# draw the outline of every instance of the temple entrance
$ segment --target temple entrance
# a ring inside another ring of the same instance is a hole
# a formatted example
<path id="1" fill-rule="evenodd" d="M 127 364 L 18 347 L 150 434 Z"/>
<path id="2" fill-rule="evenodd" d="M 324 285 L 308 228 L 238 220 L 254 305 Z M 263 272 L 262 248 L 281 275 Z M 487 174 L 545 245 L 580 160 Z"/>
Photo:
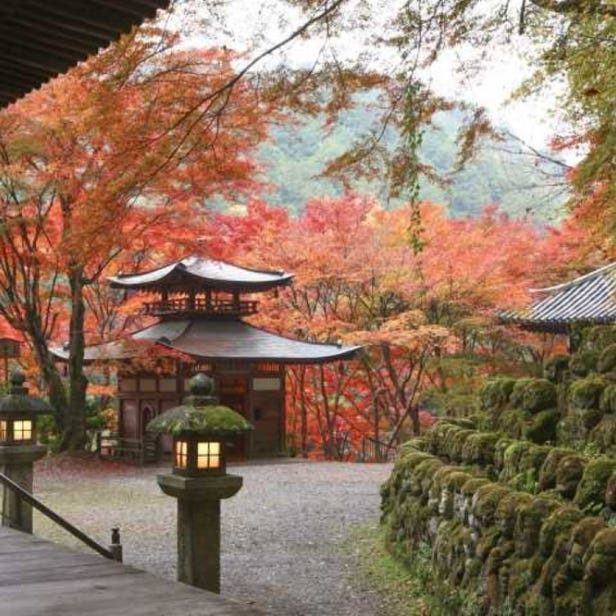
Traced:
<path id="1" fill-rule="evenodd" d="M 247 402 L 248 378 L 246 375 L 232 375 L 234 376 L 221 375 L 218 379 L 217 386 L 218 396 L 221 404 L 230 407 L 250 421 Z M 247 435 L 241 434 L 234 437 L 230 437 L 228 441 L 227 455 L 230 460 L 241 460 L 246 459 L 248 454 L 247 439 Z"/>
<path id="2" fill-rule="evenodd" d="M 279 392 L 253 392 L 253 423 L 255 428 L 253 436 L 252 447 L 252 453 L 257 456 L 270 455 L 283 451 L 281 423 L 283 420 L 283 409 L 282 411 L 283 400 Z"/>

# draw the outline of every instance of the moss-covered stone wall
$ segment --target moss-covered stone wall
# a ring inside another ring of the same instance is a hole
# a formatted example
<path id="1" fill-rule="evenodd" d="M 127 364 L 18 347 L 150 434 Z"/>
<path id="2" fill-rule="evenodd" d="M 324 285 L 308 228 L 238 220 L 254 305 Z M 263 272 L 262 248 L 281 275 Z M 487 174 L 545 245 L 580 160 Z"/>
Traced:
<path id="1" fill-rule="evenodd" d="M 440 421 L 423 439 L 415 439 L 402 447 L 391 476 L 382 489 L 382 522 L 386 526 L 388 541 L 410 559 L 420 543 L 431 546 L 434 573 L 475 594 L 482 614 L 512 613 L 530 615 L 616 614 L 616 529 L 608 526 L 616 511 L 616 463 L 607 457 L 590 460 L 564 449 L 544 447 Z M 531 472 L 535 480 L 519 481 L 520 473 Z M 597 516 L 587 510 L 590 502 L 597 507 Z"/>

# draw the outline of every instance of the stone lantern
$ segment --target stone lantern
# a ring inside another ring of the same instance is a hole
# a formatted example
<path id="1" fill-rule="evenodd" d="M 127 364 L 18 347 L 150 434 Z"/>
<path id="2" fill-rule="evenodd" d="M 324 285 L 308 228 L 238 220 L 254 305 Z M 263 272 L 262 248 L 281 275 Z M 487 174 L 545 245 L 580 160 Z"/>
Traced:
<path id="1" fill-rule="evenodd" d="M 23 386 L 26 377 L 20 372 L 15 372 L 11 375 L 9 393 L 0 397 L 0 471 L 27 491 L 32 493 L 33 481 L 33 462 L 46 454 L 46 447 L 37 444 L 36 419 L 37 415 L 53 413 L 52 407 L 41 398 L 28 395 L 28 389 Z M 6 486 L 3 491 L 3 512 L 2 525 L 13 527 L 28 533 L 32 533 L 32 507 Z"/>
<path id="2" fill-rule="evenodd" d="M 238 413 L 227 407 L 218 404 L 213 394 L 213 380 L 205 375 L 199 374 L 190 380 L 190 394 L 183 405 L 169 409 L 151 421 L 146 431 L 173 435 L 173 466 L 171 474 L 158 475 L 157 481 L 164 493 L 177 499 L 178 514 L 177 525 L 178 580 L 216 593 L 220 593 L 220 500 L 231 497 L 238 492 L 242 485 L 242 477 L 226 473 L 225 438 L 251 430 L 252 426 Z"/>

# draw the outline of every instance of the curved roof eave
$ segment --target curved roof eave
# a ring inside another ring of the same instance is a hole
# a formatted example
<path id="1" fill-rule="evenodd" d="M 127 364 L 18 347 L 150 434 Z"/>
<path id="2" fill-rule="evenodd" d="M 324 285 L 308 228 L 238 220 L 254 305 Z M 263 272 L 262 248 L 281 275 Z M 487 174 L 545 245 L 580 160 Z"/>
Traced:
<path id="1" fill-rule="evenodd" d="M 282 271 L 259 270 L 247 268 L 212 259 L 208 259 L 192 256 L 155 269 L 139 273 L 125 274 L 109 277 L 112 288 L 135 289 L 153 289 L 166 286 L 183 286 L 188 282 L 197 282 L 207 287 L 232 290 L 262 291 L 290 284 L 295 274 Z"/>

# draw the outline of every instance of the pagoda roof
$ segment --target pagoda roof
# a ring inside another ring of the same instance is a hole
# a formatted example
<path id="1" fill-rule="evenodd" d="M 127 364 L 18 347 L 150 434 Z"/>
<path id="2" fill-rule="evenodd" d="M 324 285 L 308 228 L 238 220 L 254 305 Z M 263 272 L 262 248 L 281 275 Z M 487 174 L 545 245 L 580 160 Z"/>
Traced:
<path id="1" fill-rule="evenodd" d="M 242 292 L 264 291 L 281 286 L 290 285 L 294 275 L 283 271 L 259 270 L 251 269 L 216 260 L 194 256 L 189 257 L 143 273 L 120 274 L 109 278 L 112 288 L 154 290 L 185 291 L 199 289 L 214 289 L 233 292 Z"/>
<path id="2" fill-rule="evenodd" d="M 134 333 L 126 339 L 85 348 L 85 358 L 86 362 L 130 359 L 147 353 L 154 346 L 165 348 L 205 361 L 242 361 L 271 362 L 285 364 L 303 364 L 324 363 L 351 358 L 363 347 L 301 341 L 275 334 L 238 320 L 227 321 L 187 320 L 163 321 Z M 56 348 L 51 350 L 59 359 L 68 360 L 68 350 L 61 348 Z"/>
<path id="3" fill-rule="evenodd" d="M 86 58 L 142 22 L 145 17 L 153 17 L 159 8 L 167 8 L 169 0 L 66 0 L 6 0 L 0 7 L 0 54 L 2 65 L 0 72 L 0 108 L 5 106 Z"/>
<path id="4" fill-rule="evenodd" d="M 616 321 L 616 261 L 566 283 L 529 291 L 537 297 L 528 308 L 518 311 L 510 311 L 499 314 L 500 321 L 517 323 L 525 329 L 558 333 L 567 333 L 570 325 L 574 323 L 604 324 Z"/>

